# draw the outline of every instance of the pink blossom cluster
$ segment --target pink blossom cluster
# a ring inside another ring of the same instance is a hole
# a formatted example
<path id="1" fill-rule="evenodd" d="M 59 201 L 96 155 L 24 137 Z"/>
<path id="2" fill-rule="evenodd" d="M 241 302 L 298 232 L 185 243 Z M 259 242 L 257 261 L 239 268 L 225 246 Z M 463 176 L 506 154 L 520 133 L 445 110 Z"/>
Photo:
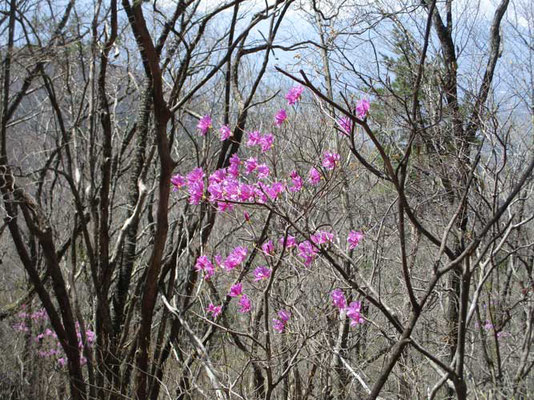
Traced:
<path id="1" fill-rule="evenodd" d="M 264 135 L 258 131 L 249 132 L 248 137 L 246 144 L 249 147 L 253 147 L 260 146 L 261 152 L 264 153 L 268 151 L 272 148 L 274 141 L 274 137 L 272 133 L 269 133 Z"/>
<path id="2" fill-rule="evenodd" d="M 206 136 L 209 130 L 213 128 L 213 123 L 212 119 L 210 115 L 205 115 L 200 118 L 198 123 L 196 127 L 198 131 L 201 136 Z M 219 128 L 220 138 L 221 141 L 225 141 L 234 135 L 233 134 L 231 129 L 228 125 L 224 124 Z"/>
<path id="3" fill-rule="evenodd" d="M 341 117 L 337 122 L 341 129 L 342 133 L 347 135 L 351 133 L 353 125 L 352 120 L 348 117 Z"/>
<path id="4" fill-rule="evenodd" d="M 224 141 L 230 138 L 233 134 L 229 126 L 227 125 L 222 125 L 220 129 L 220 140 L 223 141 Z"/>
<path id="5" fill-rule="evenodd" d="M 244 262 L 248 253 L 248 248 L 241 246 L 236 246 L 224 260 L 221 255 L 215 255 L 214 259 L 215 265 L 206 255 L 202 255 L 198 257 L 194 267 L 196 271 L 204 273 L 204 279 L 208 280 L 214 275 L 216 270 L 216 266 L 220 267 L 228 271 L 229 271 L 237 267 Z"/>
<path id="6" fill-rule="evenodd" d="M 210 129 L 212 128 L 212 120 L 210 116 L 206 115 L 201 118 L 200 119 L 197 125 L 197 128 L 202 136 L 205 136 L 209 130 Z"/>
<path id="7" fill-rule="evenodd" d="M 271 275 L 272 271 L 271 269 L 265 266 L 258 266 L 254 271 L 254 277 L 255 277 L 254 281 L 260 281 L 268 279 Z"/>
<path id="8" fill-rule="evenodd" d="M 243 293 L 242 284 L 243 283 L 239 282 L 231 286 L 229 293 L 228 291 L 228 296 L 233 297 L 239 298 L 239 305 L 240 307 L 239 312 L 243 313 L 247 313 L 251 311 L 252 307 L 251 302 L 247 295 Z"/>
<path id="9" fill-rule="evenodd" d="M 329 152 L 325 152 L 323 156 L 323 160 L 322 164 L 325 169 L 331 170 L 335 168 L 337 164 L 340 160 L 340 155 L 336 153 Z"/>
<path id="10" fill-rule="evenodd" d="M 364 323 L 364 319 L 361 315 L 361 303 L 357 301 L 351 302 L 347 307 L 347 302 L 343 291 L 339 289 L 335 289 L 330 293 L 334 306 L 340 310 L 340 312 L 345 313 L 347 317 L 351 320 L 350 324 L 353 326 Z"/>
<path id="11" fill-rule="evenodd" d="M 285 98 L 288 102 L 288 105 L 295 105 L 301 98 L 302 93 L 304 89 L 302 86 L 296 86 L 291 88 L 285 96 Z"/>
<path id="12" fill-rule="evenodd" d="M 358 246 L 360 241 L 362 240 L 364 236 L 362 232 L 358 231 L 351 230 L 348 236 L 347 241 L 349 244 L 349 249 L 353 249 Z"/>
<path id="13" fill-rule="evenodd" d="M 358 117 L 358 118 L 363 119 L 366 117 L 369 111 L 370 107 L 370 103 L 367 99 L 363 98 L 365 99 L 360 99 L 357 103 L 355 110 Z"/>
<path id="14" fill-rule="evenodd" d="M 217 318 L 217 316 L 221 313 L 222 309 L 222 307 L 221 305 L 217 305 L 217 306 L 212 303 L 211 302 L 207 308 L 207 312 L 212 314 L 213 318 Z"/>
<path id="15" fill-rule="evenodd" d="M 65 366 L 67 361 L 60 343 L 57 339 L 57 335 L 51 328 L 41 328 L 49 323 L 48 314 L 44 308 L 31 313 L 24 311 L 27 305 L 22 305 L 23 310 L 17 314 L 18 321 L 13 326 L 14 330 L 25 332 L 31 332 L 31 328 L 25 323 L 29 318 L 35 323 L 34 327 L 38 326 L 42 331 L 32 338 L 38 347 L 37 355 L 42 358 L 47 358 L 56 357 L 59 366 Z M 88 347 L 92 347 L 96 339 L 96 335 L 94 331 L 87 329 L 85 331 L 85 340 Z M 77 321 L 75 325 L 78 342 L 78 349 L 83 349 L 84 344 L 80 325 Z M 87 361 L 85 357 L 81 356 L 80 361 L 83 366 Z"/>
<path id="16" fill-rule="evenodd" d="M 287 114 L 285 110 L 286 109 L 280 109 L 275 116 L 275 124 L 278 128 L 279 127 L 285 122 L 287 118 Z"/>
<path id="17" fill-rule="evenodd" d="M 354 111 L 357 117 L 361 120 L 365 119 L 367 117 L 370 107 L 370 102 L 365 98 L 359 100 L 356 105 Z M 352 131 L 353 126 L 353 122 L 351 118 L 346 116 L 338 118 L 337 123 L 340 128 L 342 134 L 349 135 Z"/>
<path id="18" fill-rule="evenodd" d="M 290 312 L 283 309 L 279 311 L 278 310 L 277 316 L 278 314 L 278 318 L 273 319 L 273 329 L 280 333 L 284 333 L 286 325 L 289 320 L 291 316 Z"/>

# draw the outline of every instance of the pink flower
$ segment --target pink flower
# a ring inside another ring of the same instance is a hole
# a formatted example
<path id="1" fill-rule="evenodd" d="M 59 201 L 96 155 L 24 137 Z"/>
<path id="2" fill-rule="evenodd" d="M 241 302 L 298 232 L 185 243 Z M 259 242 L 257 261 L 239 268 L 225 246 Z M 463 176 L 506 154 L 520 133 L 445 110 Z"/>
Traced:
<path id="1" fill-rule="evenodd" d="M 357 247 L 359 243 L 363 238 L 363 236 L 364 236 L 362 232 L 358 231 L 351 230 L 348 236 L 347 241 L 349 244 L 349 249 L 353 249 Z"/>
<path id="2" fill-rule="evenodd" d="M 224 261 L 222 265 L 225 268 L 229 270 L 233 269 L 243 262 L 245 259 L 248 252 L 248 250 L 246 247 L 238 246 L 232 251 Z"/>
<path id="3" fill-rule="evenodd" d="M 260 144 L 260 140 L 262 137 L 261 133 L 258 131 L 251 131 L 253 132 L 249 132 L 248 137 L 247 146 L 251 146 L 250 147 Z"/>
<path id="4" fill-rule="evenodd" d="M 251 309 L 251 303 L 247 295 L 245 294 L 243 294 L 239 301 L 239 304 L 241 308 L 239 310 L 240 313 L 248 313 Z"/>
<path id="5" fill-rule="evenodd" d="M 234 297 L 238 297 L 242 295 L 242 283 L 240 282 L 235 284 L 230 288 L 230 290 L 227 296 Z"/>
<path id="6" fill-rule="evenodd" d="M 66 358 L 62 357 L 60 358 L 59 358 L 57 362 L 60 367 L 64 367 L 67 363 L 67 362 Z"/>
<path id="7" fill-rule="evenodd" d="M 330 295 L 333 301 L 334 306 L 338 308 L 340 311 L 346 308 L 346 300 L 343 292 L 339 289 L 336 289 L 332 291 Z"/>
<path id="8" fill-rule="evenodd" d="M 264 243 L 261 247 L 264 253 L 268 254 L 272 254 L 274 251 L 274 246 L 272 240 L 267 241 L 269 242 Z"/>
<path id="9" fill-rule="evenodd" d="M 370 108 L 370 104 L 368 100 L 366 99 L 360 99 L 357 104 L 356 107 L 356 113 L 358 117 L 358 118 L 363 119 L 366 117 Z"/>
<path id="10" fill-rule="evenodd" d="M 250 214 L 246 211 L 244 211 L 243 214 L 245 221 L 248 222 L 250 221 Z"/>
<path id="11" fill-rule="evenodd" d="M 239 166 L 241 165 L 241 161 L 237 153 L 234 153 L 230 159 L 229 161 L 230 165 L 228 169 L 228 173 L 236 179 L 239 175 Z"/>
<path id="12" fill-rule="evenodd" d="M 186 179 L 182 175 L 176 174 L 178 175 L 174 175 L 171 179 L 171 183 L 174 187 L 173 186 L 173 191 L 177 191 L 180 188 L 186 185 Z"/>
<path id="13" fill-rule="evenodd" d="M 213 318 L 215 318 L 220 314 L 222 310 L 222 306 L 221 305 L 215 306 L 214 304 L 210 303 L 207 309 L 208 314 L 209 313 L 212 313 Z"/>
<path id="14" fill-rule="evenodd" d="M 279 333 L 283 333 L 285 329 L 285 323 L 281 320 L 277 319 L 273 319 L 273 329 L 279 332 Z"/>
<path id="15" fill-rule="evenodd" d="M 214 173 L 212 173 L 208 179 L 209 183 L 219 183 L 224 181 L 227 177 L 227 172 L 225 168 L 224 168 L 216 170 Z"/>
<path id="16" fill-rule="evenodd" d="M 284 122 L 287 118 L 287 115 L 285 109 L 280 109 L 275 116 L 275 125 L 278 127 L 280 127 Z"/>
<path id="17" fill-rule="evenodd" d="M 364 323 L 364 319 L 362 317 L 360 313 L 361 305 L 361 303 L 356 301 L 357 302 L 351 302 L 349 306 L 349 307 L 346 308 L 347 315 L 351 320 L 351 326 L 356 326 L 356 325 Z"/>
<path id="18" fill-rule="evenodd" d="M 324 231 L 320 231 L 310 237 L 311 241 L 316 245 L 318 245 L 323 244 L 328 242 L 332 242 L 334 238 L 334 234 L 330 232 Z"/>
<path id="19" fill-rule="evenodd" d="M 298 255 L 302 258 L 304 259 L 304 263 L 306 267 L 309 267 L 314 260 L 317 254 L 317 248 L 314 246 L 308 241 L 304 241 L 298 245 Z"/>
<path id="20" fill-rule="evenodd" d="M 197 125 L 197 128 L 202 136 L 205 136 L 210 128 L 212 127 L 212 120 L 210 116 L 206 115 L 201 118 L 200 119 Z"/>
<path id="21" fill-rule="evenodd" d="M 261 189 L 271 200 L 275 200 L 280 194 L 284 192 L 285 188 L 283 183 L 279 182 L 275 182 L 271 185 L 266 185 L 261 182 L 259 184 Z"/>
<path id="22" fill-rule="evenodd" d="M 189 190 L 190 197 L 189 202 L 192 204 L 199 204 L 202 199 L 204 191 L 204 184 L 203 180 L 205 175 L 202 168 L 198 167 L 191 171 L 187 176 L 187 183 Z"/>
<path id="23" fill-rule="evenodd" d="M 224 141 L 234 135 L 228 125 L 222 125 L 220 129 L 220 140 L 223 141 Z"/>
<path id="24" fill-rule="evenodd" d="M 254 271 L 254 277 L 255 277 L 254 281 L 259 281 L 267 279 L 270 277 L 272 271 L 268 268 L 265 266 L 258 266 Z"/>
<path id="25" fill-rule="evenodd" d="M 335 168 L 337 163 L 340 159 L 340 155 L 336 153 L 326 152 L 325 151 L 322 164 L 326 169 L 331 170 Z"/>
<path id="26" fill-rule="evenodd" d="M 254 185 L 242 184 L 239 187 L 239 200 L 245 202 L 254 200 L 255 191 L 254 190 Z"/>
<path id="27" fill-rule="evenodd" d="M 301 190 L 303 185 L 303 180 L 301 176 L 296 172 L 298 171 L 292 171 L 290 175 L 290 177 L 292 181 L 293 186 L 292 186 L 288 189 L 292 192 L 297 192 Z"/>
<path id="28" fill-rule="evenodd" d="M 283 321 L 287 323 L 291 316 L 291 314 L 290 312 L 283 309 L 279 311 L 278 312 L 278 317 Z"/>
<path id="29" fill-rule="evenodd" d="M 88 343 L 93 343 L 96 339 L 96 333 L 91 330 L 86 330 L 86 338 Z"/>
<path id="30" fill-rule="evenodd" d="M 15 323 L 13 326 L 14 329 L 20 332 L 29 332 L 29 329 L 27 325 L 23 322 L 17 322 L 19 323 Z"/>
<path id="31" fill-rule="evenodd" d="M 209 279 L 214 274 L 215 270 L 213 265 L 207 256 L 199 256 L 196 262 L 195 267 L 196 271 L 204 271 L 205 274 L 204 279 Z"/>
<path id="32" fill-rule="evenodd" d="M 279 332 L 279 333 L 283 333 L 285 329 L 285 327 L 291 316 L 291 313 L 287 311 L 282 309 L 282 310 L 278 311 L 277 316 L 278 314 L 279 319 L 273 319 L 273 329 Z"/>
<path id="33" fill-rule="evenodd" d="M 303 91 L 305 89 L 301 86 L 296 86 L 291 88 L 287 94 L 285 95 L 285 99 L 287 100 L 289 105 L 293 105 L 297 103 L 300 99 Z"/>
<path id="34" fill-rule="evenodd" d="M 274 139 L 273 135 L 269 133 L 261 137 L 259 143 L 261 147 L 261 150 L 263 153 L 266 152 L 272 148 L 273 143 Z"/>
<path id="35" fill-rule="evenodd" d="M 314 167 L 311 167 L 309 171 L 309 176 L 308 180 L 312 185 L 316 185 L 320 182 L 321 178 L 321 175 L 319 171 Z"/>
<path id="36" fill-rule="evenodd" d="M 353 124 L 352 125 L 352 120 L 348 117 L 342 117 L 337 121 L 343 133 L 347 135 L 351 133 Z"/>
<path id="37" fill-rule="evenodd" d="M 285 237 L 280 238 L 279 241 L 280 245 L 283 246 L 285 240 L 285 247 L 288 248 L 292 248 L 296 246 L 296 241 L 295 237 L 288 235 L 288 236 L 284 238 Z"/>
<path id="38" fill-rule="evenodd" d="M 270 174 L 270 168 L 265 164 L 262 164 L 258 165 L 256 170 L 258 175 L 258 179 L 263 179 L 267 178 Z"/>
<path id="39" fill-rule="evenodd" d="M 247 175 L 253 172 L 258 166 L 257 159 L 252 157 L 250 158 L 244 162 L 245 170 L 245 172 Z"/>

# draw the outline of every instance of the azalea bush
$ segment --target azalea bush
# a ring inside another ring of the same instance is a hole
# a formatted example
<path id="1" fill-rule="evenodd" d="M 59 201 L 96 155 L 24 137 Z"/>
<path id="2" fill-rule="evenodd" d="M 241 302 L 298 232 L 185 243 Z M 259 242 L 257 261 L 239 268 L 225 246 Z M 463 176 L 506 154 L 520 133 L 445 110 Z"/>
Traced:
<path id="1" fill-rule="evenodd" d="M 238 236 L 243 243 L 224 255 L 217 253 L 208 245 L 203 248 L 195 263 L 195 270 L 220 290 L 218 295 L 237 299 L 240 313 L 250 313 L 252 308 L 251 296 L 256 307 L 264 307 L 267 315 L 269 310 L 288 303 L 284 299 L 272 297 L 271 290 L 276 291 L 279 279 L 277 274 L 291 275 L 291 270 L 296 268 L 311 269 L 322 252 L 329 252 L 337 249 L 342 253 L 355 249 L 364 236 L 362 232 L 351 229 L 344 241 L 334 227 L 321 226 L 314 232 L 309 232 L 310 226 L 305 226 L 291 214 L 288 205 L 295 210 L 304 209 L 303 204 L 310 203 L 306 214 L 314 214 L 312 199 L 335 180 L 335 169 L 340 167 L 340 155 L 329 151 L 323 152 L 321 164 L 312 165 L 308 171 L 293 170 L 287 175 L 288 160 L 279 159 L 275 154 L 281 154 L 277 147 L 285 144 L 275 142 L 276 134 L 250 130 L 245 143 L 246 153 L 240 157 L 236 152 L 229 159 L 229 167 L 216 170 L 208 176 L 201 166 L 184 175 L 178 174 L 171 177 L 174 192 L 185 191 L 188 195 L 188 201 L 192 206 L 204 203 L 218 211 L 219 217 L 229 223 L 232 234 Z M 347 306 L 344 294 L 339 288 L 332 291 L 334 304 L 342 314 L 350 317 L 352 326 L 364 322 L 360 314 L 360 302 L 352 302 Z M 272 319 L 272 329 L 283 333 L 292 314 L 304 315 L 304 309 L 299 312 L 282 309 L 278 311 L 279 318 Z M 229 305 L 229 301 L 216 305 L 209 298 L 207 289 L 206 310 L 215 320 Z M 199 135 L 204 136 L 214 130 L 211 117 L 207 114 L 199 120 L 197 127 Z M 301 98 L 304 88 L 296 85 L 285 96 L 289 106 L 296 106 Z M 274 117 L 274 131 L 281 132 L 289 117 L 284 109 L 280 109 Z M 365 118 L 369 110 L 369 101 L 359 101 L 356 108 L 359 118 Z M 231 140 L 232 136 L 227 125 L 223 125 L 219 128 L 221 141 Z M 309 225 L 308 215 L 300 215 L 299 219 L 305 218 Z M 247 290 L 243 291 L 243 281 L 247 282 Z M 298 119 L 298 112 L 294 112 L 294 116 Z M 323 221 L 313 221 L 315 225 Z M 250 290 L 254 296 L 246 294 Z"/>

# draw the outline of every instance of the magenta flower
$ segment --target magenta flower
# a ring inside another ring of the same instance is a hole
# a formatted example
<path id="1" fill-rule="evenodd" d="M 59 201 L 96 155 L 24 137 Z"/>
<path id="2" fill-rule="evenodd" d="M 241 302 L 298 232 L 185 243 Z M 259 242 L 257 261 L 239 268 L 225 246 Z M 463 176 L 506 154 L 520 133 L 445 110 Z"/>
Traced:
<path id="1" fill-rule="evenodd" d="M 324 244 L 328 242 L 332 242 L 334 238 L 334 234 L 330 232 L 324 231 L 318 231 L 318 232 L 310 237 L 311 241 L 316 245 Z"/>
<path id="2" fill-rule="evenodd" d="M 240 282 L 235 284 L 230 288 L 230 290 L 227 296 L 234 297 L 238 297 L 242 295 L 242 283 Z"/>
<path id="3" fill-rule="evenodd" d="M 261 151 L 264 153 L 270 150 L 272 147 L 274 139 L 273 135 L 270 133 L 261 137 L 259 143 L 261 147 Z"/>
<path id="4" fill-rule="evenodd" d="M 217 202 L 217 211 L 220 212 L 232 211 L 234 207 L 235 206 L 231 203 L 229 203 L 224 201 L 221 201 Z"/>
<path id="5" fill-rule="evenodd" d="M 222 305 L 220 305 L 216 306 L 212 303 L 211 302 L 207 308 L 207 312 L 210 313 L 212 313 L 213 318 L 217 318 L 217 316 L 221 313 L 222 309 Z"/>
<path id="6" fill-rule="evenodd" d="M 254 171 L 255 171 L 258 166 L 257 159 L 252 157 L 250 158 L 244 162 L 245 170 L 245 174 L 247 174 L 248 175 Z"/>
<path id="7" fill-rule="evenodd" d="M 274 246 L 272 240 L 267 241 L 269 242 L 264 243 L 261 247 L 264 253 L 268 254 L 272 254 L 274 251 Z"/>
<path id="8" fill-rule="evenodd" d="M 265 164 L 261 164 L 259 165 L 258 165 L 256 170 L 258 175 L 258 179 L 264 179 L 270 176 L 270 168 Z"/>
<path id="9" fill-rule="evenodd" d="M 176 191 L 186 185 L 186 179 L 182 175 L 176 174 L 178 175 L 174 175 L 171 179 L 171 183 L 174 187 L 173 186 L 173 191 Z"/>
<path id="10" fill-rule="evenodd" d="M 285 247 L 288 248 L 292 248 L 296 246 L 296 241 L 295 237 L 289 235 L 285 238 L 283 237 L 279 239 L 279 243 L 282 247 L 284 244 L 284 240 L 285 242 Z"/>
<path id="11" fill-rule="evenodd" d="M 261 133 L 258 131 L 251 131 L 253 132 L 249 132 L 248 137 L 247 146 L 251 147 L 260 144 L 260 141 L 262 137 Z"/>
<path id="12" fill-rule="evenodd" d="M 205 136 L 209 130 L 212 126 L 212 120 L 210 116 L 206 115 L 201 118 L 200 119 L 197 125 L 197 128 L 202 136 Z"/>
<path id="13" fill-rule="evenodd" d="M 245 221 L 248 222 L 250 221 L 250 214 L 246 211 L 244 211 L 243 214 Z"/>
<path id="14" fill-rule="evenodd" d="M 259 281 L 267 279 L 270 277 L 272 271 L 268 268 L 265 266 L 258 266 L 254 271 L 254 277 L 255 277 L 254 281 Z"/>
<path id="15" fill-rule="evenodd" d="M 287 311 L 282 309 L 277 313 L 279 318 L 280 319 L 273 319 L 273 329 L 279 332 L 279 333 L 283 333 L 285 329 L 285 327 L 291 316 L 291 313 Z"/>
<path id="16" fill-rule="evenodd" d="M 255 191 L 254 190 L 254 185 L 242 184 L 239 187 L 239 200 L 245 202 L 254 200 Z"/>
<path id="17" fill-rule="evenodd" d="M 287 118 L 287 114 L 285 110 L 286 109 L 280 109 L 275 116 L 275 124 L 278 128 L 279 127 L 284 123 Z"/>
<path id="18" fill-rule="evenodd" d="M 287 323 L 289 320 L 291 316 L 291 314 L 290 312 L 283 309 L 279 311 L 278 312 L 278 317 L 283 321 Z"/>
<path id="19" fill-rule="evenodd" d="M 347 305 L 345 297 L 343 291 L 339 289 L 336 289 L 332 291 L 330 295 L 333 301 L 334 306 L 338 308 L 340 311 L 345 309 Z"/>
<path id="20" fill-rule="evenodd" d="M 251 303 L 247 295 L 245 294 L 243 294 L 239 301 L 239 304 L 241 308 L 239 310 L 240 313 L 248 313 L 251 309 Z"/>
<path id="21" fill-rule="evenodd" d="M 298 256 L 300 256 L 304 261 L 305 267 L 309 267 L 314 260 L 317 254 L 317 249 L 316 247 L 312 245 L 312 243 L 308 241 L 304 241 L 298 245 Z"/>
<path id="22" fill-rule="evenodd" d="M 239 246 L 232 251 L 224 261 L 221 265 L 228 270 L 234 269 L 236 267 L 244 261 L 249 250 L 245 247 Z"/>
<path id="23" fill-rule="evenodd" d="M 280 333 L 283 333 L 285 329 L 285 323 L 281 320 L 277 319 L 273 319 L 273 329 Z"/>
<path id="24" fill-rule="evenodd" d="M 225 168 L 224 168 L 216 170 L 214 173 L 212 173 L 208 179 L 209 183 L 220 183 L 224 181 L 227 177 L 228 176 L 227 172 Z"/>
<path id="25" fill-rule="evenodd" d="M 319 171 L 314 167 L 311 167 L 309 171 L 309 176 L 308 180 L 312 185 L 316 185 L 320 182 L 321 178 L 321 175 Z"/>
<path id="26" fill-rule="evenodd" d="M 189 202 L 192 204 L 199 204 L 202 199 L 204 191 L 204 182 L 203 180 L 205 175 L 202 168 L 198 167 L 191 171 L 187 176 L 187 183 L 189 190 L 190 197 Z"/>
<path id="27" fill-rule="evenodd" d="M 298 171 L 292 171 L 290 175 L 291 180 L 293 185 L 288 189 L 292 192 L 297 192 L 301 190 L 303 186 L 303 180 L 301 176 L 296 172 Z"/>
<path id="28" fill-rule="evenodd" d="M 346 308 L 347 318 L 348 316 L 351 320 L 351 326 L 356 326 L 356 325 L 364 323 L 364 320 L 360 313 L 361 307 L 361 303 L 356 301 L 357 302 L 351 302 L 349 306 Z"/>
<path id="29" fill-rule="evenodd" d="M 205 276 L 204 277 L 206 280 L 210 278 L 214 274 L 215 270 L 213 265 L 207 256 L 199 256 L 196 262 L 195 267 L 196 271 L 204 271 Z"/>
<path id="30" fill-rule="evenodd" d="M 260 182 L 259 184 L 260 188 L 271 200 L 275 200 L 280 194 L 284 192 L 285 188 L 284 184 L 280 182 L 275 182 L 271 185 L 267 185 Z"/>
<path id="31" fill-rule="evenodd" d="M 222 125 L 220 129 L 220 140 L 223 141 L 224 141 L 230 138 L 233 134 L 229 126 L 227 125 Z"/>
<path id="32" fill-rule="evenodd" d="M 363 236 L 364 236 L 362 232 L 358 231 L 351 230 L 348 236 L 347 241 L 349 244 L 349 249 L 353 249 L 357 247 L 359 243 L 363 238 Z"/>
<path id="33" fill-rule="evenodd" d="M 230 165 L 228 168 L 228 173 L 236 179 L 239 175 L 239 168 L 241 164 L 241 161 L 237 153 L 234 153 L 230 159 L 229 161 Z"/>
<path id="34" fill-rule="evenodd" d="M 322 164 L 326 169 L 331 170 L 335 168 L 337 163 L 340 159 L 340 155 L 336 153 L 326 152 L 325 151 Z"/>
<path id="35" fill-rule="evenodd" d="M 370 108 L 370 104 L 368 100 L 366 99 L 360 99 L 357 104 L 356 107 L 356 113 L 358 117 L 358 118 L 363 119 L 366 117 Z"/>
<path id="36" fill-rule="evenodd" d="M 297 103 L 300 99 L 303 91 L 305 89 L 301 86 L 296 86 L 291 88 L 287 94 L 285 95 L 285 99 L 287 100 L 289 105 L 293 105 Z"/>
<path id="37" fill-rule="evenodd" d="M 348 117 L 341 117 L 337 122 L 341 129 L 344 134 L 349 135 L 352 130 L 352 125 L 353 127 L 352 120 Z"/>

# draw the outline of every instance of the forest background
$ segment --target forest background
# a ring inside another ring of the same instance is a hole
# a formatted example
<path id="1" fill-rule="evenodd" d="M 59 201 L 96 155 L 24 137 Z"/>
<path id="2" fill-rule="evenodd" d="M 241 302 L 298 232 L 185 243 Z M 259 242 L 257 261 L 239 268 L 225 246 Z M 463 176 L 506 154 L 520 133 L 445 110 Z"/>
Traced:
<path id="1" fill-rule="evenodd" d="M 4 0 L 0 5 L 0 194 L 0 397 L 12 399 L 399 399 L 524 399 L 533 393 L 534 196 L 534 4 L 527 0 L 474 1 L 444 0 L 363 1 L 351 0 L 82 0 Z"/>

